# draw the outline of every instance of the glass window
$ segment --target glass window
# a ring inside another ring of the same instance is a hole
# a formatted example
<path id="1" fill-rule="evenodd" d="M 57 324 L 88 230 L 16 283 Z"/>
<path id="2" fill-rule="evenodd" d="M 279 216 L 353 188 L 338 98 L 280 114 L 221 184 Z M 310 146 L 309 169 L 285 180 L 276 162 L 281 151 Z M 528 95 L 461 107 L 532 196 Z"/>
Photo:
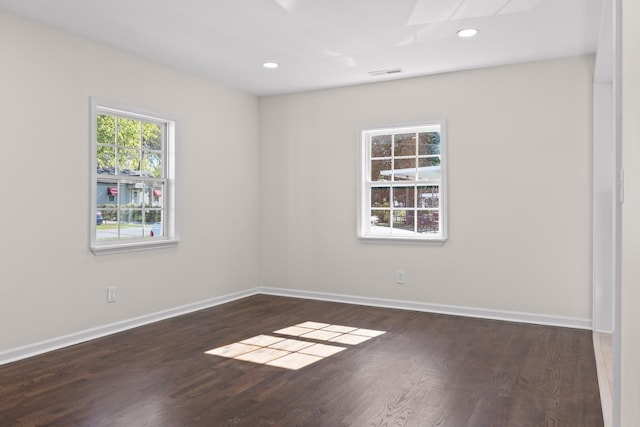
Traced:
<path id="1" fill-rule="evenodd" d="M 361 145 L 361 161 L 358 234 L 360 238 L 446 241 L 446 191 L 443 126 L 441 122 L 416 126 L 366 130 L 362 132 Z"/>
<path id="2" fill-rule="evenodd" d="M 92 99 L 92 197 L 91 216 L 96 215 L 96 220 L 92 219 L 91 248 L 95 254 L 170 245 L 175 243 L 175 221 L 171 213 L 175 211 L 173 204 L 175 199 L 174 152 L 174 122 L 132 107 L 125 107 Z"/>

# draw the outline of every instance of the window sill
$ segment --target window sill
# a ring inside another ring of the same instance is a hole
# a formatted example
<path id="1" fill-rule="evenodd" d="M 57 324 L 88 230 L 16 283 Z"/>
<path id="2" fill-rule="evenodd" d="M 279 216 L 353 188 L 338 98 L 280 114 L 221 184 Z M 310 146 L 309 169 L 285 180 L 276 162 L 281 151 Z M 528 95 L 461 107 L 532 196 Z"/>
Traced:
<path id="1" fill-rule="evenodd" d="M 425 245 L 432 246 L 442 246 L 447 240 L 447 238 L 430 239 L 422 238 L 415 238 L 392 236 L 358 236 L 359 240 L 364 243 L 383 244 L 385 243 L 392 244 Z"/>
<path id="2" fill-rule="evenodd" d="M 91 246 L 90 249 L 96 256 L 123 253 L 142 251 L 172 247 L 177 246 L 179 240 L 172 240 L 167 239 L 150 242 L 121 244 L 98 246 Z"/>

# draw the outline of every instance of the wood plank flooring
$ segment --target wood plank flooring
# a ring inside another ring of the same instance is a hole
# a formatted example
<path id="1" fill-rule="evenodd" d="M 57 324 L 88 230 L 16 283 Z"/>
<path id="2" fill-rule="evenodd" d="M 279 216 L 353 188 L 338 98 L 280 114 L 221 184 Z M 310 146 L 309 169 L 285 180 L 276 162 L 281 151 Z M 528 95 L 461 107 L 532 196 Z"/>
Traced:
<path id="1" fill-rule="evenodd" d="M 591 333 L 587 331 L 291 298 L 258 295 L 124 332 L 0 367 L 0 426 L 180 426 L 356 426 L 533 427 L 603 426 Z M 383 334 L 299 370 L 290 370 L 205 354 L 205 351 L 307 321 L 319 322 L 387 331 Z"/>

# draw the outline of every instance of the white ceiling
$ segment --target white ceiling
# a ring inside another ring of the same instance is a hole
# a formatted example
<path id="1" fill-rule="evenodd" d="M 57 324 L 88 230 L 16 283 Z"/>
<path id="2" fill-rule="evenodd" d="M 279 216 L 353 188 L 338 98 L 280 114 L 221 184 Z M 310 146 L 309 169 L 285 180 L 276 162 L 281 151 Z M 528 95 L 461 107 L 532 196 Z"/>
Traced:
<path id="1" fill-rule="evenodd" d="M 0 9 L 54 26 L 161 63 L 258 95 L 267 95 L 363 83 L 505 64 L 588 54 L 596 52 L 603 0 L 108 0 L 0 0 Z M 472 26 L 480 31 L 474 39 L 461 39 L 456 36 L 456 30 Z M 400 68 L 402 72 L 390 75 L 371 76 L 369 72 Z M 281 66 L 273 70 L 264 69 L 261 64 L 266 61 L 277 61 Z"/>

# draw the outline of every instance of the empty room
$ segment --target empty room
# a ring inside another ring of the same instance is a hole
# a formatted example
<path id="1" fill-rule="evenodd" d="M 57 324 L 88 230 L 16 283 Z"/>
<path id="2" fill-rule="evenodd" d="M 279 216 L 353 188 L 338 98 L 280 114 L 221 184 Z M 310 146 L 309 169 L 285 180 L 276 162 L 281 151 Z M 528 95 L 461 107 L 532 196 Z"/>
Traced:
<path id="1" fill-rule="evenodd" d="M 640 6 L 633 0 L 128 0 L 0 0 L 0 110 L 4 134 L 2 223 L 5 227 L 0 272 L 0 426 L 579 426 L 634 427 L 640 419 L 640 149 Z"/>

